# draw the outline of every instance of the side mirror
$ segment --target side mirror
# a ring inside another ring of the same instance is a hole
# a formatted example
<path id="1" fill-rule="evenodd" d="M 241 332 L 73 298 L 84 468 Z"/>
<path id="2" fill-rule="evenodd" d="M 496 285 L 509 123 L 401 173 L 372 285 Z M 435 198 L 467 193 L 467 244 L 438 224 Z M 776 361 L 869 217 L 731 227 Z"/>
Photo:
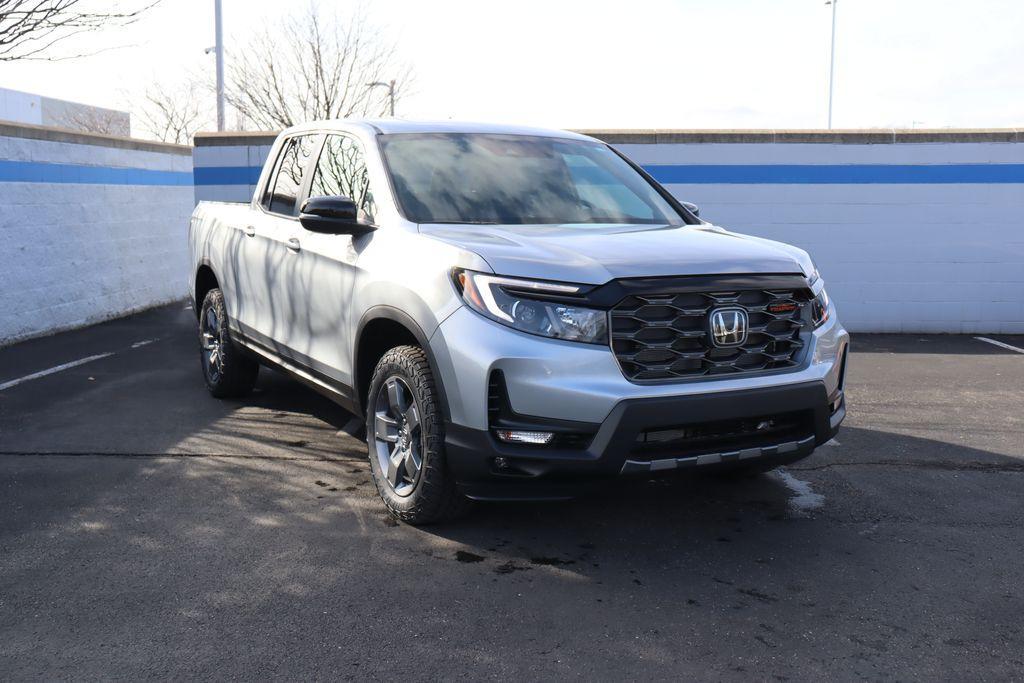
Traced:
<path id="1" fill-rule="evenodd" d="M 689 211 L 695 216 L 699 216 L 699 207 L 695 204 L 684 201 L 679 202 Z"/>
<path id="2" fill-rule="evenodd" d="M 339 196 L 309 197 L 303 204 L 300 210 L 299 221 L 304 228 L 312 232 L 328 234 L 339 234 L 360 235 L 373 231 L 376 227 L 361 223 L 357 219 L 357 206 L 349 197 Z"/>

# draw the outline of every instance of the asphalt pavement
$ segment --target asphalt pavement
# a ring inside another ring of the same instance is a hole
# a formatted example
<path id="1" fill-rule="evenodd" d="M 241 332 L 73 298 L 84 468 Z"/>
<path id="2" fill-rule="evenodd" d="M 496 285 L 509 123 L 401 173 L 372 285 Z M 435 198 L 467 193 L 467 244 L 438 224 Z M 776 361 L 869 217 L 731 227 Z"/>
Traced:
<path id="1" fill-rule="evenodd" d="M 967 336 L 855 335 L 848 373 L 848 419 L 837 439 L 788 469 L 737 483 L 692 476 L 624 481 L 602 494 L 567 503 L 482 505 L 458 523 L 418 529 L 388 519 L 371 483 L 364 445 L 345 431 L 352 416 L 296 383 L 264 370 L 255 394 L 237 402 L 211 399 L 201 381 L 192 311 L 178 303 L 128 318 L 0 349 L 0 679 L 464 679 L 937 680 L 1024 679 L 1024 353 Z M 987 336 L 994 341 L 1024 349 L 1024 337 Z"/>

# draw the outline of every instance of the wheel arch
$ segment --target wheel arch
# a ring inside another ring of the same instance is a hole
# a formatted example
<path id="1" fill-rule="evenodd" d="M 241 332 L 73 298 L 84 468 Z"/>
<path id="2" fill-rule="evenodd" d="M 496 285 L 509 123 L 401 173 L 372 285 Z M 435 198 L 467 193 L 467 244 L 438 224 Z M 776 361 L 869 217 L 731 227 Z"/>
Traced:
<path id="1" fill-rule="evenodd" d="M 436 362 L 429 344 L 429 339 L 417 322 L 405 312 L 392 306 L 379 305 L 366 310 L 357 327 L 353 359 L 353 386 L 358 407 L 364 414 L 370 384 L 377 362 L 389 349 L 406 344 L 415 345 L 423 349 L 434 377 L 443 416 L 446 422 L 450 419 L 447 397 Z"/>
<path id="2" fill-rule="evenodd" d="M 193 284 L 193 309 L 196 316 L 200 316 L 200 310 L 206 295 L 211 290 L 220 287 L 219 281 L 210 262 L 204 259 L 197 266 Z"/>

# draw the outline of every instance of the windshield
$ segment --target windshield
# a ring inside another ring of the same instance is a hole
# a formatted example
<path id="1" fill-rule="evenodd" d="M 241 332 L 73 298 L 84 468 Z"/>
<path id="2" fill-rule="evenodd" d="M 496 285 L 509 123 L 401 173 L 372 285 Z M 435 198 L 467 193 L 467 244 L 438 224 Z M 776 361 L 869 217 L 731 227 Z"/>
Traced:
<path id="1" fill-rule="evenodd" d="M 424 133 L 381 135 L 381 148 L 400 204 L 407 219 L 419 223 L 514 224 L 654 224 L 681 225 L 685 222 L 666 200 L 625 161 L 604 144 L 588 141 L 517 135 Z"/>

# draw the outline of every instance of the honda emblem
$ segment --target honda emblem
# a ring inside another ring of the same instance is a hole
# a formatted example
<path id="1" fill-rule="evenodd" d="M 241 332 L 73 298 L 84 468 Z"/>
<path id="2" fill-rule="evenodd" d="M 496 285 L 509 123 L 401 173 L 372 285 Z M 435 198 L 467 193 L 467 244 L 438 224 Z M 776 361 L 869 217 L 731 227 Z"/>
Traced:
<path id="1" fill-rule="evenodd" d="M 710 318 L 710 327 L 712 343 L 717 347 L 734 347 L 742 345 L 747 340 L 748 328 L 748 316 L 746 310 L 739 308 L 722 308 L 712 311 Z"/>

